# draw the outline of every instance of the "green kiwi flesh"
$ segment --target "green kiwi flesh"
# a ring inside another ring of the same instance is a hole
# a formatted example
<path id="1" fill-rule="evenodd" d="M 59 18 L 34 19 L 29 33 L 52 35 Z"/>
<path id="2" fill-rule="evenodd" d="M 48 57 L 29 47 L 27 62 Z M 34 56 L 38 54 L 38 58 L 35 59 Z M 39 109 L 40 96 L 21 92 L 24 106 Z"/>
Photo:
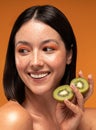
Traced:
<path id="1" fill-rule="evenodd" d="M 86 79 L 79 77 L 81 78 L 74 78 L 71 82 L 70 84 L 74 84 L 79 90 L 82 94 L 84 94 L 88 91 L 89 87 L 89 85 Z"/>
<path id="2" fill-rule="evenodd" d="M 53 98 L 58 101 L 62 102 L 66 99 L 71 100 L 72 99 L 74 95 L 72 91 L 72 90 L 69 85 L 63 85 L 61 86 L 60 86 L 53 91 Z"/>

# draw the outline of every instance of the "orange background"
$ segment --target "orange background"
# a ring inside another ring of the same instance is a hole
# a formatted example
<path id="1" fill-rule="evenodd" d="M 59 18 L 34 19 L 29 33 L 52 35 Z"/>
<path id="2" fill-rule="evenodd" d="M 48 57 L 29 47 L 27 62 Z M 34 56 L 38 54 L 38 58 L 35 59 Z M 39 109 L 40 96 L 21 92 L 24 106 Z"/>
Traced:
<path id="1" fill-rule="evenodd" d="M 94 0 L 51 0 L 1 0 L 0 3 L 0 54 L 1 52 L 0 57 L 0 106 L 7 102 L 6 98 L 5 98 L 3 89 L 2 80 L 2 76 L 4 64 L 5 57 L 6 51 L 7 46 L 10 33 L 14 22 L 18 15 L 26 8 L 36 4 L 40 5 L 43 4 L 51 4 L 55 6 L 65 13 L 66 17 L 67 16 L 71 23 L 74 30 L 74 32 L 76 36 L 78 47 L 78 51 L 77 70 L 77 74 L 79 70 L 82 70 L 83 71 L 86 78 L 87 78 L 87 76 L 90 72 L 93 76 L 94 80 L 94 84 L 96 84 L 96 71 L 95 73 L 96 65 L 95 57 L 96 53 L 96 1 Z M 85 106 L 89 107 L 96 107 L 96 85 L 94 85 L 94 92 L 90 99 L 86 102 Z"/>

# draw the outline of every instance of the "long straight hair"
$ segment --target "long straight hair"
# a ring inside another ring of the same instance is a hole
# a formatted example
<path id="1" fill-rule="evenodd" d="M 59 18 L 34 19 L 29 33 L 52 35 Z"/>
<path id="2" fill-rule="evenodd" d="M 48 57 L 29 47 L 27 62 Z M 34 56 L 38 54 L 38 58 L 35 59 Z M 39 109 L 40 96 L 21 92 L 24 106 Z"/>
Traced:
<path id="1" fill-rule="evenodd" d="M 65 15 L 60 10 L 55 7 L 51 5 L 43 5 L 41 6 L 33 6 L 23 11 L 19 16 L 14 24 L 13 28 L 10 35 L 8 47 L 6 55 L 5 65 L 3 77 L 3 81 L 5 94 L 8 100 L 16 100 L 20 103 L 22 103 L 24 101 L 25 97 L 25 90 L 24 86 L 25 86 L 23 82 L 19 76 L 16 68 L 15 61 L 15 36 L 18 31 L 23 24 L 28 21 L 32 19 L 32 18 L 36 20 L 40 21 L 48 25 L 58 32 L 61 37 L 63 42 L 64 42 L 67 52 L 68 51 L 72 50 L 73 55 L 72 56 L 72 60 L 70 64 L 66 66 L 65 74 L 61 80 L 61 84 L 69 84 L 72 79 L 76 76 L 76 63 L 77 51 L 76 40 L 71 25 Z"/>

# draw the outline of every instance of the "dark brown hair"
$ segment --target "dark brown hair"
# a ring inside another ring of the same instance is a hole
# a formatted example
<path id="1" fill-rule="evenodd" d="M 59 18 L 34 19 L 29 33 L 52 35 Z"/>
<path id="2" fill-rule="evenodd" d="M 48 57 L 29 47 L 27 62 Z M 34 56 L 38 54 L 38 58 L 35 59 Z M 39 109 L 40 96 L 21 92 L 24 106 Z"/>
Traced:
<path id="1" fill-rule="evenodd" d="M 8 100 L 16 100 L 20 103 L 22 103 L 24 101 L 25 97 L 25 90 L 24 86 L 25 86 L 23 82 L 19 76 L 16 68 L 15 61 L 15 46 L 14 44 L 15 40 L 15 36 L 18 31 L 23 24 L 33 18 L 44 23 L 48 25 L 57 31 L 61 37 L 65 44 L 66 50 L 70 51 L 72 48 L 73 53 L 72 60 L 71 64 L 67 65 L 66 66 L 65 74 L 64 75 L 61 81 L 61 84 L 69 84 L 71 80 L 75 77 L 76 73 L 76 59 L 77 53 L 76 40 L 71 26 L 67 18 L 66 17 L 60 10 L 53 6 L 49 5 L 43 5 L 41 6 L 33 6 L 23 11 L 17 19 L 14 25 L 10 36 L 7 52 L 6 56 L 6 60 L 5 65 L 3 78 L 4 88 L 5 94 Z"/>

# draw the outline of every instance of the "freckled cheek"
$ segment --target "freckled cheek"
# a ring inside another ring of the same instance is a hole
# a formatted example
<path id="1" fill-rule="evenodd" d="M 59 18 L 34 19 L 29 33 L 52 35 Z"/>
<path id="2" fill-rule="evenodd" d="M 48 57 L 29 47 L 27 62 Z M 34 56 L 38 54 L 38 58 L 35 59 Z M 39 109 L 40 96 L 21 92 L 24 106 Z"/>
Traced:
<path id="1" fill-rule="evenodd" d="M 54 80 L 59 82 L 63 76 L 65 72 L 66 64 L 66 56 L 64 55 L 60 55 L 58 56 L 57 56 L 53 58 L 52 59 L 52 56 L 50 60 L 47 60 L 49 65 L 54 73 L 54 77 L 56 77 L 53 79 L 56 79 Z"/>
<path id="2" fill-rule="evenodd" d="M 16 66 L 17 70 L 19 71 L 24 69 L 26 65 L 26 61 L 23 59 L 17 57 L 15 58 Z"/>
<path id="3" fill-rule="evenodd" d="M 64 55 L 54 55 L 56 56 L 51 56 L 46 58 L 48 63 L 51 64 L 49 65 L 55 68 L 58 68 L 63 67 L 63 69 L 65 65 L 66 67 L 66 56 Z"/>

